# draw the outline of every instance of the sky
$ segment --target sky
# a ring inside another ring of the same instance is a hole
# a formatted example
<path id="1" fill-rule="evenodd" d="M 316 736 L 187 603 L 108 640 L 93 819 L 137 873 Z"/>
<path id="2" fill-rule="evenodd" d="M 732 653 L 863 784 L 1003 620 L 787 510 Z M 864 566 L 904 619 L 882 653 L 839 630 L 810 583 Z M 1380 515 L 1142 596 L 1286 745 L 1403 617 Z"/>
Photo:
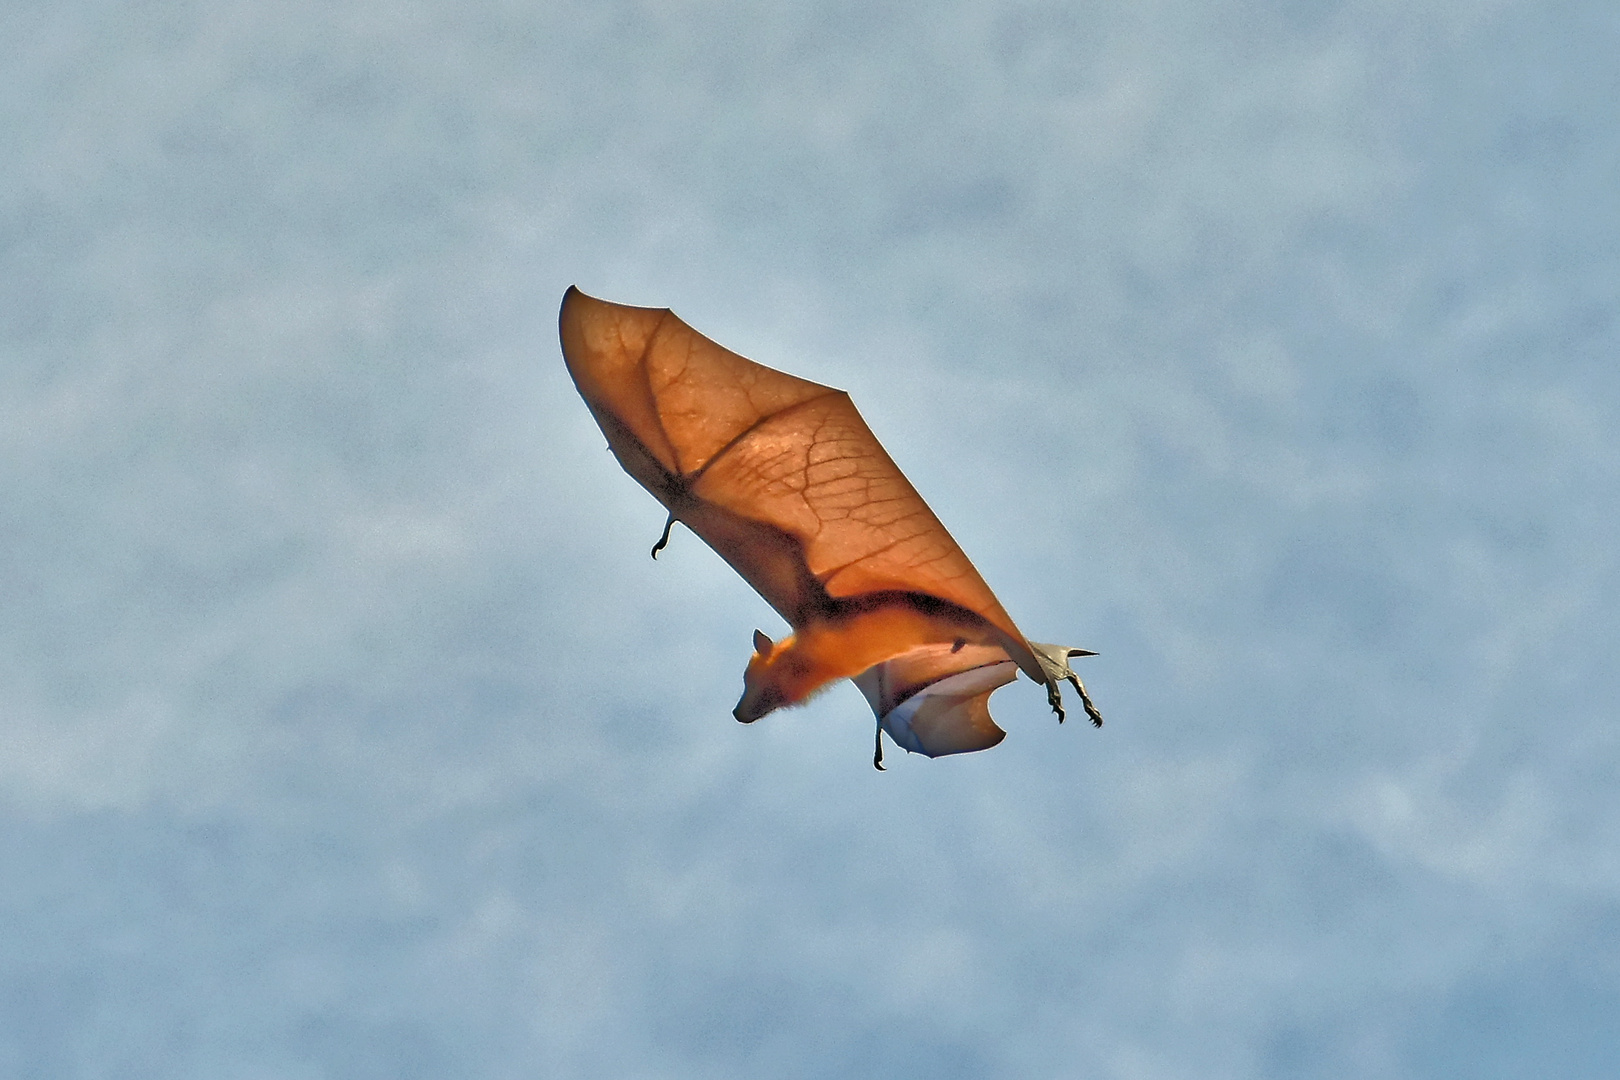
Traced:
<path id="1" fill-rule="evenodd" d="M 1250 1078 L 1611 1077 L 1620 1072 L 1620 682 L 1620 428 L 1619 10 L 1608 0 L 875 2 L 98 2 L 6 3 L 0 84 L 0 1075 L 21 1078 L 793 1077 Z M 1009 738 L 988 753 L 870 765 L 872 715 L 850 684 L 745 728 L 731 719 L 753 630 L 787 628 L 715 555 L 682 529 L 653 563 L 663 510 L 617 467 L 561 364 L 554 318 L 569 284 L 611 301 L 663 308 L 755 360 L 846 390 L 1029 637 L 1097 650 L 1079 668 L 1108 725 L 1057 724 L 1027 681 L 993 699 Z"/>

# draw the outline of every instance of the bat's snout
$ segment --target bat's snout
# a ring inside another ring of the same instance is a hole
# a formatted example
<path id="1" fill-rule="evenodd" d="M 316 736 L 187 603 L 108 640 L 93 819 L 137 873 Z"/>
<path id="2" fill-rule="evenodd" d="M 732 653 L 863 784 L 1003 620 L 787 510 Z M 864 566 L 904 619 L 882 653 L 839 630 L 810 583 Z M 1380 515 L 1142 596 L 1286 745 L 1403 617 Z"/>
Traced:
<path id="1" fill-rule="evenodd" d="M 751 724 L 770 711 L 772 707 L 763 700 L 763 696 L 753 689 L 746 689 L 733 711 L 734 718 L 740 723 Z"/>
<path id="2" fill-rule="evenodd" d="M 773 692 L 771 687 L 747 686 L 733 712 L 734 717 L 739 723 L 750 724 L 781 706 L 780 695 Z"/>

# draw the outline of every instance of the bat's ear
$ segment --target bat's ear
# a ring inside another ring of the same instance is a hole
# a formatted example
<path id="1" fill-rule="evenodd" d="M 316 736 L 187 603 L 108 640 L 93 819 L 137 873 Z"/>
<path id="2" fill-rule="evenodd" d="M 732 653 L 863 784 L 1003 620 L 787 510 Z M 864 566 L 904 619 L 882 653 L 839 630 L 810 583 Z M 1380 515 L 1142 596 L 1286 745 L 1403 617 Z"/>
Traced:
<path id="1" fill-rule="evenodd" d="M 770 638 L 761 631 L 756 629 L 754 633 L 753 640 L 755 651 L 762 656 L 768 656 L 772 648 L 773 644 Z"/>

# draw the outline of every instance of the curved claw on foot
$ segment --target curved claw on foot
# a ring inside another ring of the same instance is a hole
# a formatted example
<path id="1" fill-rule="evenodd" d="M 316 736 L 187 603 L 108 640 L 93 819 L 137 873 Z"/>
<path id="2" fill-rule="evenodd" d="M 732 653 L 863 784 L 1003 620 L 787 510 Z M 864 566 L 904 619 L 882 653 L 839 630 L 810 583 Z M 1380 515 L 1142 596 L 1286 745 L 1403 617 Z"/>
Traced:
<path id="1" fill-rule="evenodd" d="M 667 520 L 661 536 L 651 550 L 651 557 L 656 560 L 660 551 L 666 547 L 669 541 L 673 525 L 676 520 L 672 512 Z"/>

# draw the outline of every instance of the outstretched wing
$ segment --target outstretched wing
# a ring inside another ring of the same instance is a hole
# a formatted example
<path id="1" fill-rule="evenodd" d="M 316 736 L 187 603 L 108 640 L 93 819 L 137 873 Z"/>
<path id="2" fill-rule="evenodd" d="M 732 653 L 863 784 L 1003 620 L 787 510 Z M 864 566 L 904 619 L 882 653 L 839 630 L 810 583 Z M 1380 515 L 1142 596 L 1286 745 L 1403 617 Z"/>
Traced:
<path id="1" fill-rule="evenodd" d="M 622 465 L 668 509 L 719 553 L 796 629 L 832 602 L 882 593 L 909 593 L 943 600 L 982 619 L 1013 660 L 1039 682 L 1045 675 L 1023 637 L 971 563 L 874 437 L 845 393 L 765 367 L 725 349 L 689 327 L 667 310 L 630 307 L 594 299 L 570 287 L 559 314 L 562 349 L 570 373 Z"/>

